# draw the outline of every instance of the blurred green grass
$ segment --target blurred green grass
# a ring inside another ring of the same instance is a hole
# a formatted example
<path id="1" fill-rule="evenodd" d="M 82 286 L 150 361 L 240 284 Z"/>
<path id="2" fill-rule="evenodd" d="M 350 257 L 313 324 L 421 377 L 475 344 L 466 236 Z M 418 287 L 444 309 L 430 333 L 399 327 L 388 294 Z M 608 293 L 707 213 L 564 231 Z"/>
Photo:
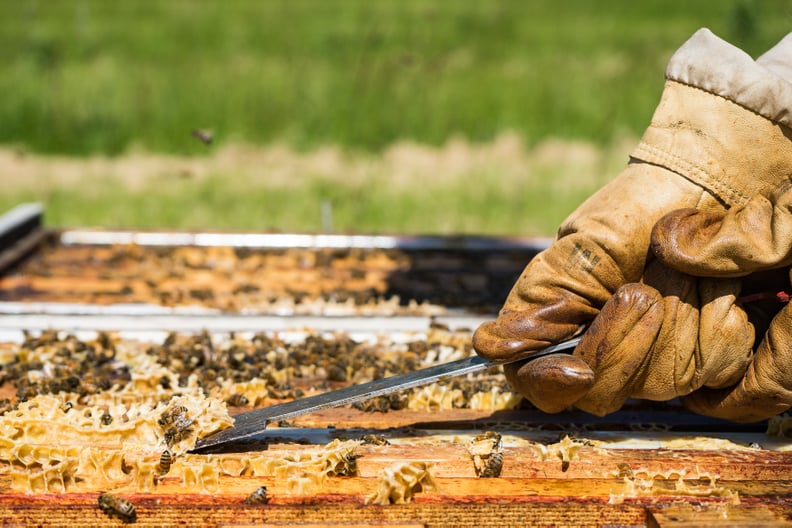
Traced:
<path id="1" fill-rule="evenodd" d="M 550 135 L 605 143 L 626 130 L 638 134 L 650 116 L 661 88 L 663 67 L 672 51 L 703 25 L 756 56 L 792 28 L 792 5 L 786 0 L 747 1 L 619 0 L 464 1 L 396 0 L 294 0 L 198 2 L 184 0 L 136 1 L 77 0 L 68 2 L 0 2 L 0 142 L 40 152 L 120 154 L 133 145 L 156 151 L 199 153 L 202 147 L 188 133 L 195 127 L 212 128 L 219 141 L 269 142 L 282 139 L 302 149 L 328 143 L 375 151 L 401 138 L 438 145 L 455 133 L 476 141 L 487 141 L 505 129 L 519 131 L 529 142 Z"/>
<path id="2" fill-rule="evenodd" d="M 785 0 L 726 0 L 719 2 L 672 0 L 536 0 L 532 1 L 320 0 L 135 1 L 75 0 L 0 3 L 0 148 L 12 148 L 21 155 L 120 156 L 138 151 L 208 158 L 226 145 L 283 143 L 304 152 L 327 145 L 374 156 L 401 140 L 442 147 L 452 136 L 486 144 L 508 131 L 517 133 L 529 148 L 551 137 L 591 142 L 611 161 L 624 137 L 638 137 L 650 119 L 662 88 L 664 66 L 671 54 L 699 27 L 706 27 L 756 57 L 792 29 L 792 4 Z M 572 179 L 551 167 L 533 173 L 524 182 L 503 181 L 496 170 L 477 170 L 440 188 L 397 188 L 381 177 L 358 183 L 305 176 L 292 188 L 244 184 L 233 172 L 214 173 L 200 180 L 177 178 L 134 189 L 115 179 L 92 179 L 82 186 L 44 178 L 40 184 L 0 186 L 0 211 L 31 199 L 45 203 L 48 222 L 58 225 L 240 229 L 321 230 L 321 203 L 332 203 L 334 229 L 356 231 L 521 234 L 549 234 L 576 205 L 614 173 L 618 165 L 608 161 Z M 190 135 L 194 128 L 212 129 L 216 142 L 206 147 Z"/>

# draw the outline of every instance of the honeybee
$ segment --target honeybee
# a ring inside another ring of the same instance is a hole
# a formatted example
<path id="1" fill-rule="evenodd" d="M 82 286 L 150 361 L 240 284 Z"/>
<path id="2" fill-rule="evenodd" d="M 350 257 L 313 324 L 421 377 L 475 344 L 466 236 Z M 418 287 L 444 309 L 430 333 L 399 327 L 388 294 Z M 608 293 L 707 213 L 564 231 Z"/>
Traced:
<path id="1" fill-rule="evenodd" d="M 164 439 L 168 448 L 179 442 L 185 439 L 192 430 L 188 428 L 182 429 L 175 427 L 170 427 L 165 431 L 164 435 Z"/>
<path id="2" fill-rule="evenodd" d="M 239 393 L 233 393 L 226 401 L 226 403 L 231 406 L 244 406 L 248 405 L 249 401 L 247 397 L 243 394 Z"/>
<path id="3" fill-rule="evenodd" d="M 360 440 L 365 444 L 369 445 L 386 446 L 390 445 L 390 442 L 384 437 L 372 434 L 367 434 L 362 436 Z"/>
<path id="4" fill-rule="evenodd" d="M 369 400 L 354 403 L 352 407 L 365 412 L 387 412 L 391 407 L 391 403 L 388 398 L 389 397 L 376 397 Z"/>
<path id="5" fill-rule="evenodd" d="M 188 409 L 183 406 L 177 406 L 172 409 L 164 411 L 163 412 L 158 420 L 159 425 L 164 428 L 174 423 L 178 419 L 176 418 L 182 417 L 187 413 Z"/>
<path id="6" fill-rule="evenodd" d="M 269 500 L 267 494 L 267 490 L 266 486 L 261 486 L 251 493 L 245 500 L 245 504 L 255 505 L 258 504 L 266 504 Z"/>
<path id="7" fill-rule="evenodd" d="M 114 515 L 120 518 L 125 522 L 134 522 L 136 518 L 136 510 L 134 504 L 128 500 L 108 493 L 99 494 L 98 501 L 98 505 L 100 509 L 109 515 L 113 516 Z"/>
<path id="8" fill-rule="evenodd" d="M 0 399 L 0 415 L 1 415 L 15 408 L 17 404 L 12 404 L 10 399 L 6 398 L 2 398 L 4 399 Z"/>
<path id="9" fill-rule="evenodd" d="M 158 469 L 159 475 L 163 475 L 167 474 L 173 462 L 173 456 L 171 452 L 166 448 L 161 455 L 160 460 L 158 465 Z"/>
<path id="10" fill-rule="evenodd" d="M 101 419 L 101 423 L 106 426 L 111 424 L 113 421 L 113 417 L 107 412 L 106 412 L 102 414 Z"/>
<path id="11" fill-rule="evenodd" d="M 331 365 L 326 368 L 327 374 L 327 380 L 332 381 L 345 382 L 348 378 L 347 374 L 346 369 L 338 365 Z"/>
<path id="12" fill-rule="evenodd" d="M 334 471 L 337 476 L 353 476 L 357 475 L 358 471 L 357 463 L 356 461 L 358 456 L 353 453 L 348 453 L 343 456 L 341 461 L 336 465 Z"/>
<path id="13" fill-rule="evenodd" d="M 172 409 L 164 411 L 160 416 L 158 423 L 164 431 L 164 438 L 168 447 L 184 439 L 191 431 L 191 427 L 195 421 L 186 416 L 188 409 L 183 406 L 177 406 Z"/>
<path id="14" fill-rule="evenodd" d="M 630 478 L 630 479 L 634 478 L 634 474 L 631 466 L 627 463 L 622 462 L 617 465 L 619 472 L 619 477 L 622 478 Z"/>
<path id="15" fill-rule="evenodd" d="M 478 476 L 482 478 L 492 478 L 499 477 L 501 473 L 503 465 L 503 452 L 493 452 L 487 457 L 483 466 Z"/>
<path id="16" fill-rule="evenodd" d="M 502 438 L 499 433 L 492 431 L 487 431 L 483 433 L 475 436 L 471 444 L 470 451 L 473 456 L 474 466 L 477 476 L 483 478 L 492 478 L 500 476 L 503 464 L 502 443 Z"/>

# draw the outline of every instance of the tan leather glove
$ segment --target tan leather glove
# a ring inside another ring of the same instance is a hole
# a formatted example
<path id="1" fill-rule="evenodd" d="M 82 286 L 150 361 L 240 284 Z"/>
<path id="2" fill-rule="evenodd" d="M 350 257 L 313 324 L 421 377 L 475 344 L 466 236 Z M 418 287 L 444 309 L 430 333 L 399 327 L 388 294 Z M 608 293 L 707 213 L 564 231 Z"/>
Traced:
<path id="1" fill-rule="evenodd" d="M 653 234 L 652 244 L 662 259 L 675 267 L 697 275 L 728 277 L 736 277 L 777 268 L 787 276 L 781 280 L 776 279 L 767 285 L 770 291 L 789 289 L 788 269 L 792 259 L 792 181 L 786 179 L 768 196 L 757 195 L 746 204 L 718 214 L 684 210 L 671 213 L 659 222 Z M 686 405 L 695 412 L 742 422 L 758 421 L 785 411 L 792 406 L 792 306 L 787 305 L 772 321 L 758 346 L 755 356 L 743 377 L 732 387 L 715 391 L 702 391 L 688 398 Z"/>
<path id="2" fill-rule="evenodd" d="M 664 92 L 651 123 L 623 172 L 580 206 L 560 227 L 554 244 L 531 261 L 511 291 L 497 319 L 481 326 L 474 335 L 474 348 L 487 359 L 504 362 L 527 356 L 533 351 L 574 336 L 590 324 L 614 292 L 624 284 L 639 281 L 646 263 L 652 226 L 666 213 L 685 206 L 714 212 L 745 203 L 749 197 L 770 188 L 792 170 L 792 132 L 788 127 L 792 120 L 792 86 L 745 54 L 702 28 L 677 51 L 668 64 Z M 537 391 L 525 389 L 525 396 L 539 408 L 548 412 L 559 412 L 589 390 L 595 376 L 583 362 L 570 358 L 561 360 L 546 359 L 529 363 Z"/>
<path id="3" fill-rule="evenodd" d="M 619 410 L 627 398 L 640 398 L 658 401 L 665 401 L 689 394 L 702 387 L 723 388 L 733 384 L 742 377 L 751 360 L 754 331 L 746 313 L 736 302 L 742 283 L 737 279 L 698 279 L 670 269 L 655 261 L 648 266 L 642 282 L 623 285 L 604 306 L 574 352 L 574 357 L 586 363 L 594 374 L 593 386 L 573 406 L 600 416 Z M 530 362 L 523 365 L 507 364 L 505 370 L 510 383 L 523 393 L 534 391 L 536 369 L 529 368 Z"/>

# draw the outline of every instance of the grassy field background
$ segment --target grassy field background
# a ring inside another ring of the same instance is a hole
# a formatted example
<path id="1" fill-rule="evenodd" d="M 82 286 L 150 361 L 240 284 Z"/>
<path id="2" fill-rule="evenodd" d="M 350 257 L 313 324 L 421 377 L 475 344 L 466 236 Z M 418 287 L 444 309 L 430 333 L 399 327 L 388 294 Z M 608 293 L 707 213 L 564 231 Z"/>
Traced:
<path id="1" fill-rule="evenodd" d="M 0 2 L 0 206 L 4 210 L 21 201 L 34 200 L 45 203 L 50 224 L 137 227 L 363 231 L 520 234 L 548 234 L 586 196 L 614 174 L 650 118 L 662 88 L 662 70 L 671 53 L 702 25 L 756 56 L 792 29 L 792 5 L 787 0 L 700 2 L 682 1 L 444 1 L 410 0 L 266 1 L 230 0 L 222 2 L 77 0 L 70 2 Z M 212 130 L 214 143 L 205 146 L 190 134 L 196 128 Z M 324 204 L 333 208 L 332 225 L 319 213 Z"/>

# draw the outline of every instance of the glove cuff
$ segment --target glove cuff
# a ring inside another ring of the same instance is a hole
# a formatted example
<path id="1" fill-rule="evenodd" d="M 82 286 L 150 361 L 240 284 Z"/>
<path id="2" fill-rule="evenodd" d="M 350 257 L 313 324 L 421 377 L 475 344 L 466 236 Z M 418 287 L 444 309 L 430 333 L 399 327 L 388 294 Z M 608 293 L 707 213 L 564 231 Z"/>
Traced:
<path id="1" fill-rule="evenodd" d="M 783 78 L 771 64 L 763 64 L 770 61 L 770 55 L 781 55 L 792 42 L 781 41 L 777 47 L 757 62 L 745 52 L 714 35 L 709 29 L 702 28 L 677 50 L 668 63 L 665 75 L 667 79 L 697 88 L 731 101 L 770 120 L 786 126 L 792 126 L 792 85 L 788 79 Z"/>
<path id="2" fill-rule="evenodd" d="M 742 205 L 754 194 L 768 194 L 777 184 L 792 174 L 792 97 L 792 85 L 752 60 L 747 54 L 716 37 L 709 30 L 701 29 L 672 57 L 666 72 L 667 78 L 661 101 L 641 142 L 632 154 L 633 158 L 669 169 L 702 186 L 728 206 Z"/>

